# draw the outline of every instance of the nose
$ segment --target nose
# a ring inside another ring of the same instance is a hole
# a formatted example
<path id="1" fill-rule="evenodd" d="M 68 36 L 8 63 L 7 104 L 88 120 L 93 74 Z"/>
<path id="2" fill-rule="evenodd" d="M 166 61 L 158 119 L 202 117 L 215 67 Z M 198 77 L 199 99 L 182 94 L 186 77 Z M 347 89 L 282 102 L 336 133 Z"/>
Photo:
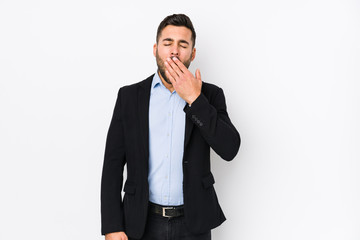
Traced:
<path id="1" fill-rule="evenodd" d="M 178 56 L 179 55 L 179 51 L 178 46 L 174 46 L 171 50 L 171 56 Z"/>

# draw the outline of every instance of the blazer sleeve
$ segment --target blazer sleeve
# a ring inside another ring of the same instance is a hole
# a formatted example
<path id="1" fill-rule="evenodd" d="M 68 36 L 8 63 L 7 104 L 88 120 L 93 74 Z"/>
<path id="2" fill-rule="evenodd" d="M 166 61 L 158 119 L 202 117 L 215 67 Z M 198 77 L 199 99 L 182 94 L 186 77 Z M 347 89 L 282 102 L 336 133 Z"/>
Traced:
<path id="1" fill-rule="evenodd" d="M 105 150 L 102 174 L 101 183 L 101 231 L 102 235 L 112 232 L 124 231 L 124 220 L 123 205 L 121 193 L 123 182 L 123 172 L 126 161 L 124 141 L 121 113 L 121 90 L 120 88 L 117 98 L 110 125 L 107 136 Z"/>
<path id="2" fill-rule="evenodd" d="M 211 105 L 206 97 L 202 92 L 199 96 L 189 107 L 188 103 L 184 108 L 186 114 L 200 130 L 203 137 L 213 150 L 223 159 L 229 161 L 235 157 L 239 149 L 241 140 L 238 132 L 231 122 L 226 109 L 225 97 L 222 89 L 218 88 L 216 95 Z"/>

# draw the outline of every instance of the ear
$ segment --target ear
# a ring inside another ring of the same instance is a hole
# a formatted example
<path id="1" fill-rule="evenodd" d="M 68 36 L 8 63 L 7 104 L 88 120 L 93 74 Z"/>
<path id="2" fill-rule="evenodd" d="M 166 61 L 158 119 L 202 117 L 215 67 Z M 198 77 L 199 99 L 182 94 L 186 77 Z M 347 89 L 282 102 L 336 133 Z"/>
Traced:
<path id="1" fill-rule="evenodd" d="M 153 47 L 153 54 L 155 58 L 156 56 L 157 44 L 155 43 Z"/>
<path id="2" fill-rule="evenodd" d="M 192 52 L 192 56 L 191 61 L 193 61 L 196 55 L 196 48 L 193 48 Z"/>

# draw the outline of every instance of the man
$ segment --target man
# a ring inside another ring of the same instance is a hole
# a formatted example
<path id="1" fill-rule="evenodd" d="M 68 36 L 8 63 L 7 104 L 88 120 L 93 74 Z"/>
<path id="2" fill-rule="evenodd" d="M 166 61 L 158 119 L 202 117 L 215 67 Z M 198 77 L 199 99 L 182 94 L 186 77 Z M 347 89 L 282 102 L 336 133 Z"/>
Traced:
<path id="1" fill-rule="evenodd" d="M 211 239 L 210 230 L 220 225 L 226 219 L 219 205 L 213 185 L 215 181 L 210 169 L 210 147 L 225 160 L 230 161 L 236 156 L 240 145 L 240 136 L 228 117 L 223 90 L 212 84 L 202 82 L 200 72 L 197 68 L 194 76 L 188 69 L 196 54 L 195 44 L 196 34 L 190 19 L 185 14 L 175 14 L 165 18 L 159 25 L 153 51 L 159 70 L 153 75 L 138 83 L 120 88 L 107 137 L 102 177 L 101 192 L 102 232 L 107 240 L 125 240 L 129 239 L 156 240 L 207 240 Z M 121 193 L 123 182 L 123 171 L 125 163 L 127 164 L 127 177 L 124 187 L 125 196 L 122 200 Z"/>

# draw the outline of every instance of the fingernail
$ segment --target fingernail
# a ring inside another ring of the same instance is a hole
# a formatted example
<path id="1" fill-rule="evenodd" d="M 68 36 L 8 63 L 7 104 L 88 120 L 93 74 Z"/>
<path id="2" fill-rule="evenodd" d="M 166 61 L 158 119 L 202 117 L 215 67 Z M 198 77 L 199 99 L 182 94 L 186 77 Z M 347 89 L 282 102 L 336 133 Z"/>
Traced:
<path id="1" fill-rule="evenodd" d="M 172 57 L 173 62 L 174 61 L 178 59 L 176 57 Z"/>
<path id="2" fill-rule="evenodd" d="M 169 58 L 167 58 L 167 61 L 171 61 L 171 59 Z"/>

